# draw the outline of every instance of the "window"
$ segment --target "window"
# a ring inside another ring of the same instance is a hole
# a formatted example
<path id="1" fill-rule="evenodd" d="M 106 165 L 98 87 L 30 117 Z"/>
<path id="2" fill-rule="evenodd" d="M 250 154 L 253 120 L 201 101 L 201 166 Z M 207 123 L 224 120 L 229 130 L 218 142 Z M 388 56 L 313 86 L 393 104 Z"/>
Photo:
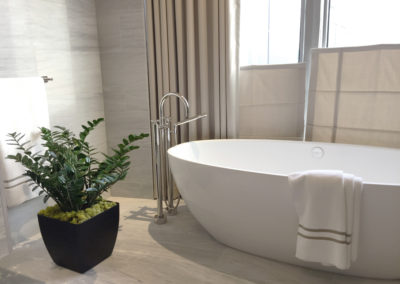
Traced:
<path id="1" fill-rule="evenodd" d="M 241 2 L 240 39 L 240 66 L 275 64 L 294 63 L 298 63 L 299 53 L 300 27 L 301 9 L 301 0 L 246 0 Z"/>
<path id="2" fill-rule="evenodd" d="M 400 43 L 400 18 L 399 14 L 400 8 L 400 0 L 315 0 L 311 1 L 293 0 L 242 0 L 241 5 L 240 36 L 240 66 L 278 64 L 295 63 L 299 62 L 299 45 L 303 44 L 302 52 L 308 53 L 310 48 L 315 47 L 319 37 L 321 47 L 341 47 Z M 308 42 L 301 43 L 300 32 L 301 28 L 302 12 L 304 21 L 303 40 Z M 317 17 L 314 11 L 321 11 L 320 17 Z M 321 30 L 315 29 L 316 26 L 320 26 Z M 308 7 L 302 7 L 306 2 Z"/>
<path id="3" fill-rule="evenodd" d="M 400 18 L 399 14 L 400 8 L 400 0 L 330 0 L 328 40 L 328 47 L 334 47 L 355 46 L 379 44 L 400 43 Z"/>

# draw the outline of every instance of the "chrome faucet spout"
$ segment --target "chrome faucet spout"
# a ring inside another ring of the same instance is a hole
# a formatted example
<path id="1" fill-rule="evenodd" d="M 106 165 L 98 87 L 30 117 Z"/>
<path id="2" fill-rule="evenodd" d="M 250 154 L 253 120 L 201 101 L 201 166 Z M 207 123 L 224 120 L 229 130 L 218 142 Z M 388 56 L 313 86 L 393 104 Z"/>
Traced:
<path id="1" fill-rule="evenodd" d="M 199 115 L 187 118 L 186 120 L 181 121 L 174 124 L 174 127 L 175 129 L 179 126 L 195 121 L 199 119 L 206 118 L 207 116 L 207 114 L 201 114 Z"/>
<path id="2" fill-rule="evenodd" d="M 161 98 L 159 106 L 159 114 L 161 126 L 162 124 L 163 126 L 165 117 L 164 116 L 164 105 L 167 98 L 174 96 L 181 100 L 185 107 L 185 115 L 187 118 L 189 111 L 189 104 L 187 100 L 184 96 L 180 95 L 177 93 L 167 93 Z"/>
<path id="3" fill-rule="evenodd" d="M 178 126 L 181 126 L 188 123 L 195 121 L 199 119 L 206 118 L 207 116 L 207 114 L 201 114 L 199 115 L 187 118 L 186 120 L 181 121 L 174 124 L 174 128 L 173 129 L 172 134 L 174 134 L 175 141 L 178 141 L 177 136 L 177 130 Z"/>

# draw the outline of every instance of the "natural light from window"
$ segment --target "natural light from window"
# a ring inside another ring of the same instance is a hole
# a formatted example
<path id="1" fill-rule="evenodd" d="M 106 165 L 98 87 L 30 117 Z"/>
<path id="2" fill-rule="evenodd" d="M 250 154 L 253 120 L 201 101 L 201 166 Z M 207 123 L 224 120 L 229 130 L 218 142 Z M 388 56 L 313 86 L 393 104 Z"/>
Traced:
<path id="1" fill-rule="evenodd" d="M 299 55 L 300 26 L 301 6 L 301 0 L 246 0 L 241 2 L 240 39 L 240 66 L 275 64 L 297 63 Z"/>
<path id="2" fill-rule="evenodd" d="M 328 47 L 357 46 L 379 44 L 400 43 L 400 0 L 330 0 L 330 7 L 329 33 L 328 42 Z"/>

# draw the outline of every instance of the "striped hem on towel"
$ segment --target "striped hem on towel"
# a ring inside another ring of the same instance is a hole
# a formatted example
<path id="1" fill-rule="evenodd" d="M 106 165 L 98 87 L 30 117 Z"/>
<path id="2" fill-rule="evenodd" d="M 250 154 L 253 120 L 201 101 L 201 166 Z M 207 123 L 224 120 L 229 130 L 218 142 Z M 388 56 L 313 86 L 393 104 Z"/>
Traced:
<path id="1" fill-rule="evenodd" d="M 337 230 L 318 228 L 308 228 L 301 224 L 299 224 L 298 231 L 297 235 L 303 238 L 317 240 L 330 241 L 342 244 L 349 245 L 351 244 L 351 234 L 347 234 L 346 232 L 337 231 Z"/>

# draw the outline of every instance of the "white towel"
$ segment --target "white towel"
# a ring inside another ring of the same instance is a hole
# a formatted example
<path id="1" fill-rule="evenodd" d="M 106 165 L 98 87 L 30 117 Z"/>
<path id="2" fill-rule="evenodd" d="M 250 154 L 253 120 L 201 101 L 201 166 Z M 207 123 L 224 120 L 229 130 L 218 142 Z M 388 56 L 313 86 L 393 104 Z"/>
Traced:
<path id="1" fill-rule="evenodd" d="M 0 181 L 0 190 L 5 189 L 8 207 L 14 206 L 19 204 L 38 195 L 39 190 L 32 193 L 27 184 L 23 184 L 13 188 L 7 189 L 3 181 L 15 178 L 24 172 L 24 168 L 13 160 L 5 159 L 5 156 L 16 153 L 16 148 L 6 144 L 7 134 L 13 132 L 20 132 L 27 135 L 23 138 L 30 140 L 35 144 L 40 143 L 40 132 L 38 128 L 43 126 L 48 128 L 49 124 L 49 118 L 46 94 L 43 79 L 39 77 L 28 77 L 26 78 L 0 78 L 0 96 L 1 100 L 0 109 L 0 176 L 4 179 Z M 33 152 L 40 151 L 41 145 L 30 150 Z M 22 180 L 21 178 L 10 185 L 14 185 Z"/>
<path id="2" fill-rule="evenodd" d="M 299 222 L 296 251 L 296 257 L 303 260 L 308 261 L 319 262 L 325 265 L 330 265 L 335 266 L 340 269 L 348 269 L 357 256 L 359 229 L 360 207 L 362 188 L 362 179 L 353 175 L 344 173 L 340 171 L 328 170 L 317 170 L 294 173 L 289 176 L 289 184 L 292 191 L 295 208 L 299 218 Z"/>

